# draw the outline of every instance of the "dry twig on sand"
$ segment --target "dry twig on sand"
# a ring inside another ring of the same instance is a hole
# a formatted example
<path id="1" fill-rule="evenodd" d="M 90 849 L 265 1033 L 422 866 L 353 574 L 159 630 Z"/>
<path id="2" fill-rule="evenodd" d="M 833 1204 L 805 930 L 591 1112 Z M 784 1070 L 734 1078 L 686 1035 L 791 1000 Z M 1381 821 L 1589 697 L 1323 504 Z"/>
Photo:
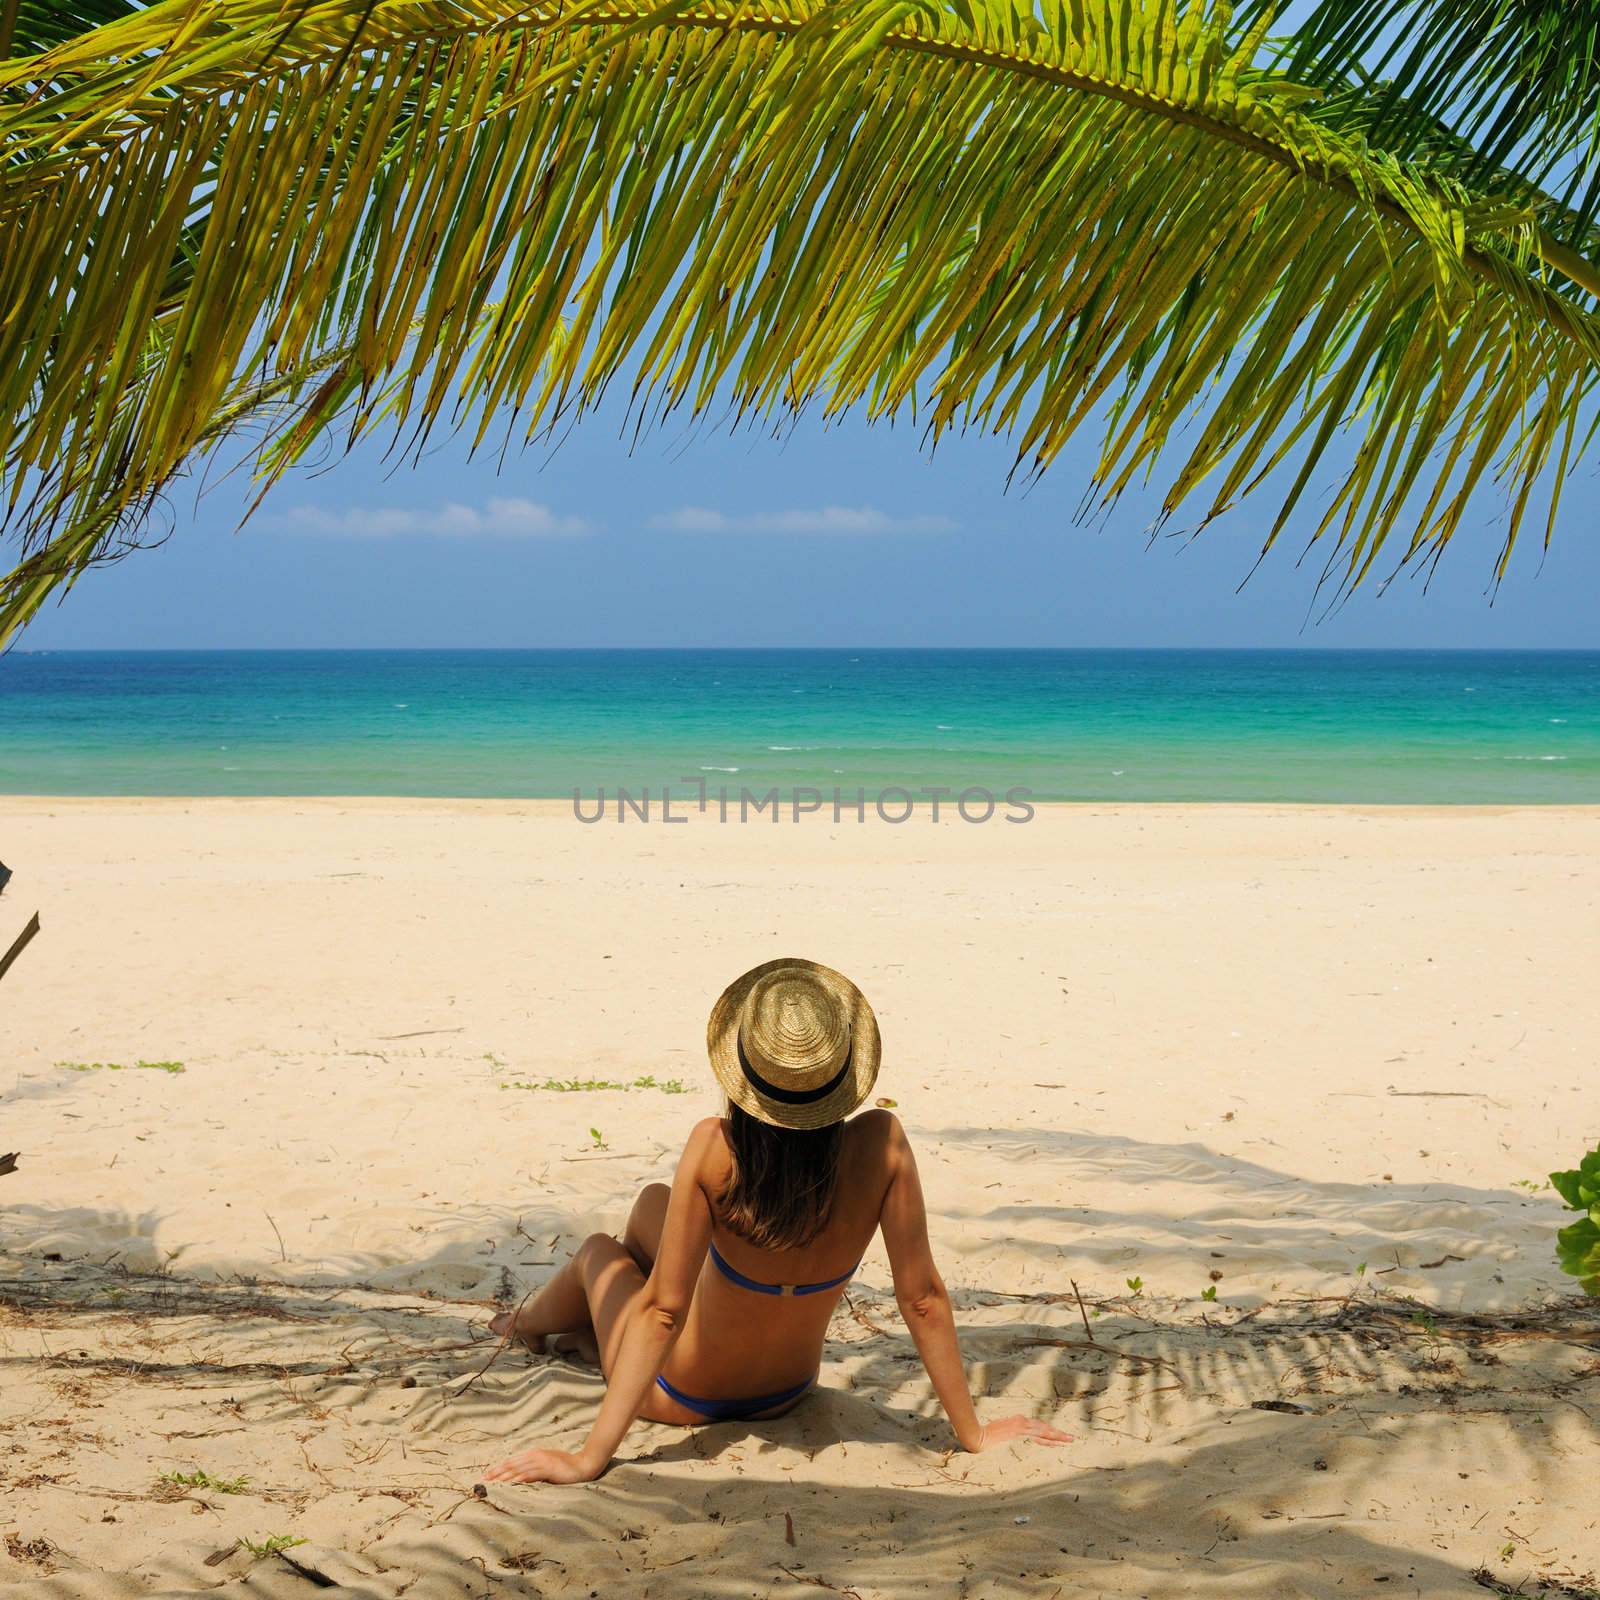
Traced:
<path id="1" fill-rule="evenodd" d="M 852 1318 L 875 1334 L 886 1337 L 891 1337 L 890 1331 L 871 1319 L 856 1306 L 850 1294 L 846 1292 L 843 1298 Z"/>
<path id="2" fill-rule="evenodd" d="M 498 1359 L 516 1338 L 515 1329 L 518 1316 L 534 1291 L 530 1289 L 525 1293 L 513 1312 L 508 1328 L 488 1357 L 476 1371 L 457 1389 L 449 1395 L 449 1399 L 459 1399 L 470 1390 Z"/>
<path id="3" fill-rule="evenodd" d="M 1141 1370 L 1153 1367 L 1165 1368 L 1182 1382 L 1181 1377 L 1168 1359 L 1135 1351 L 1116 1349 L 1095 1341 L 1036 1336 L 1018 1340 L 1013 1348 L 1048 1347 L 1087 1350 L 1095 1353 L 1113 1356 L 1138 1364 Z"/>
<path id="4" fill-rule="evenodd" d="M 805 1584 L 847 1597 L 851 1600 L 862 1600 L 860 1592 L 852 1588 L 838 1586 L 824 1580 L 782 1566 L 778 1569 L 798 1583 Z"/>
<path id="5" fill-rule="evenodd" d="M 1088 1318 L 1081 1291 L 1075 1281 L 1069 1279 L 1076 1299 L 1086 1337 L 1091 1344 L 1095 1342 Z"/>

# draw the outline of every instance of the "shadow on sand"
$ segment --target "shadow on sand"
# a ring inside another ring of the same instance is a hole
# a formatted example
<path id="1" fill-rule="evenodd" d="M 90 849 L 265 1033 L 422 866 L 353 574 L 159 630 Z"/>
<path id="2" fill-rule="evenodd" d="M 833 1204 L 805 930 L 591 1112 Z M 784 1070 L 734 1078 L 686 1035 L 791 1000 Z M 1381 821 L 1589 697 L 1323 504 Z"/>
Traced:
<path id="1" fill-rule="evenodd" d="M 1599 1443 L 1600 1309 L 1576 1297 L 1510 1314 L 1455 1315 L 1374 1290 L 1225 1309 L 1162 1301 L 1018 1293 L 975 1277 L 982 1258 L 964 1257 L 963 1346 L 988 1411 L 1053 1415 L 1079 1439 L 1072 1448 L 955 1456 L 887 1290 L 868 1281 L 854 1289 L 831 1326 L 822 1388 L 788 1418 L 683 1431 L 642 1425 L 600 1484 L 472 1491 L 483 1466 L 519 1443 L 577 1444 L 591 1420 L 601 1380 L 567 1363 L 494 1352 L 482 1329 L 498 1295 L 467 1301 L 417 1290 L 462 1257 L 459 1234 L 410 1264 L 354 1256 L 295 1285 L 212 1270 L 205 1278 L 0 1251 L 4 1426 L 14 1449 L 9 1517 L 57 1551 L 38 1565 L 42 1593 L 109 1597 L 120 1559 L 139 1588 L 198 1593 L 234 1577 L 272 1593 L 336 1586 L 378 1596 L 603 1595 L 610 1600 L 841 1594 L 876 1600 L 922 1597 L 1463 1595 L 1496 1551 L 1527 1545 L 1523 1574 L 1558 1558 L 1557 1536 L 1540 1539 L 1541 1504 L 1556 1528 L 1582 1519 L 1574 1464 Z M 958 1127 L 926 1137 L 1075 1162 L 1240 1194 L 1254 1190 L 1252 1248 L 1299 1247 L 1304 1227 L 1274 1212 L 1312 1209 L 1317 1226 L 1365 1241 L 1404 1237 L 1407 1215 L 1499 1216 L 1506 1196 L 1476 1189 L 1322 1185 L 1203 1150 L 1061 1134 Z M 282 1524 L 309 1541 L 263 1563 L 225 1542 L 234 1505 L 209 1505 L 225 1530 L 198 1541 L 189 1508 L 147 1493 L 151 1411 L 169 1438 L 211 1439 L 227 1470 L 253 1472 Z M 510 1298 L 550 1247 L 571 1243 L 554 1207 L 529 1206 L 465 1219 Z M 984 1210 L 949 1207 L 933 1223 L 1035 1240 L 1101 1217 L 1091 1208 L 1009 1204 Z M 154 1237 L 160 1216 L 63 1214 L 15 1204 L 3 1212 L 6 1233 L 35 1239 L 92 1224 L 90 1237 Z M 142 1525 L 108 1556 L 88 1537 L 112 1460 L 122 1464 Z M 95 1412 L 96 1444 L 65 1449 L 45 1427 L 70 1393 Z M 1170 1228 L 1171 1215 L 1116 1215 L 1118 1230 Z M 1522 1507 L 1507 1543 L 1508 1485 Z"/>

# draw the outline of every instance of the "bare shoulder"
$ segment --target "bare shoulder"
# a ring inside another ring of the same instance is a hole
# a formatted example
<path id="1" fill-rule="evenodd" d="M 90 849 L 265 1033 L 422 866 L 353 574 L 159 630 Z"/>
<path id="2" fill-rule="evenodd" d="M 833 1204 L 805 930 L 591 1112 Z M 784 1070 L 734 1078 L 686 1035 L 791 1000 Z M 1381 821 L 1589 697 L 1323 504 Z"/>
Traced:
<path id="1" fill-rule="evenodd" d="M 911 1149 L 902 1123 L 892 1111 L 885 1109 L 871 1109 L 851 1119 L 848 1126 L 852 1140 L 856 1142 L 865 1159 L 881 1161 L 887 1167 L 892 1167 Z"/>
<path id="2" fill-rule="evenodd" d="M 702 1184 L 719 1184 L 727 1172 L 731 1159 L 724 1122 L 720 1117 L 710 1116 L 698 1120 L 690 1131 L 684 1149 L 684 1162 L 691 1167 Z"/>
<path id="3" fill-rule="evenodd" d="M 716 1116 L 708 1116 L 698 1120 L 691 1129 L 688 1140 L 688 1148 L 705 1148 L 725 1140 L 723 1119 Z"/>
<path id="4" fill-rule="evenodd" d="M 924 1212 L 915 1159 L 906 1131 L 897 1116 L 887 1109 L 874 1109 L 852 1120 L 851 1127 L 858 1130 L 858 1179 L 863 1198 L 873 1209 L 873 1220 L 883 1228 L 885 1241 L 891 1252 L 891 1262 L 903 1258 L 925 1229 Z"/>

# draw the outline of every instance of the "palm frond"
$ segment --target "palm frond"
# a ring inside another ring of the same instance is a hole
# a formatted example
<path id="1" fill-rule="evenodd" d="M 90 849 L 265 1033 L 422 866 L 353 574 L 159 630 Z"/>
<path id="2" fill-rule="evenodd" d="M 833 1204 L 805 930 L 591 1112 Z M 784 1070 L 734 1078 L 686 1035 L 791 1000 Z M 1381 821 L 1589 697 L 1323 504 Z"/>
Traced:
<path id="1" fill-rule="evenodd" d="M 1492 190 L 1502 174 L 1539 187 L 1553 184 L 1559 212 L 1548 223 L 1561 241 L 1578 248 L 1600 214 L 1600 0 L 1351 0 L 1317 0 L 1307 17 L 1278 43 L 1273 65 L 1298 81 L 1334 91 L 1354 86 L 1342 105 L 1357 116 L 1371 141 L 1405 159 L 1421 155 L 1444 126 L 1459 139 L 1457 171 L 1466 183 Z M 1245 13 L 1251 17 L 1280 10 L 1281 0 L 1252 0 Z"/>
<path id="2" fill-rule="evenodd" d="M 1196 495 L 1207 518 L 1283 468 L 1268 546 L 1297 514 L 1316 467 L 1342 457 L 1327 504 L 1305 529 L 1339 548 L 1345 581 L 1358 581 L 1399 526 L 1406 559 L 1444 549 L 1478 483 L 1498 476 L 1509 497 L 1503 562 L 1535 497 L 1550 523 L 1600 363 L 1594 268 L 1547 240 L 1531 207 L 1490 200 L 1307 115 L 1303 87 L 1256 66 L 1262 26 L 1244 34 L 1216 0 L 1042 0 L 1031 10 L 1000 0 L 767 0 L 736 7 L 629 0 L 168 0 L 29 62 L 0 65 L 0 302 L 17 308 L 0 327 L 0 434 L 12 528 L 50 582 L 80 571 L 95 547 L 57 539 L 107 509 L 139 507 L 177 472 L 242 384 L 275 382 L 342 350 L 357 419 L 380 392 L 419 434 L 442 418 L 515 414 L 528 436 L 627 380 L 641 416 L 731 399 L 736 413 L 788 416 L 804 405 L 920 416 L 931 438 L 968 426 L 1010 434 L 1023 472 L 1043 471 L 1082 426 L 1101 430 L 1100 491 L 1112 498 L 1139 474 L 1167 471 L 1166 513 Z M 1 639 L 43 598 L 38 585 L 0 607 Z M 1182 464 L 1166 466 L 1182 423 L 1202 417 Z"/>
<path id="3" fill-rule="evenodd" d="M 1565 272 L 1574 286 L 1593 294 L 1595 262 L 1600 260 L 1600 229 L 1586 203 L 1595 197 L 1574 193 L 1569 180 L 1559 197 L 1540 186 L 1546 174 L 1540 161 L 1533 162 L 1531 172 L 1516 165 L 1490 163 L 1481 150 L 1442 121 L 1420 114 L 1406 102 L 1392 110 L 1384 93 L 1353 84 L 1331 85 L 1305 110 L 1321 124 L 1375 148 L 1388 147 L 1391 117 L 1408 121 L 1403 136 L 1407 165 L 1434 183 L 1453 184 L 1488 200 L 1498 201 L 1532 217 L 1541 234 L 1541 253 L 1549 267 Z"/>
<path id="4" fill-rule="evenodd" d="M 253 455 L 256 494 L 245 516 L 254 512 L 273 486 L 321 446 L 333 443 L 348 451 L 368 432 L 386 421 L 402 426 L 401 385 L 397 380 L 364 396 L 353 344 L 313 356 L 304 367 L 242 379 L 223 399 L 189 451 L 162 480 L 145 484 L 136 500 L 114 497 L 93 501 L 79 495 L 69 498 L 70 513 L 59 520 L 47 542 L 0 577 L 0 614 L 15 636 L 54 594 L 63 594 L 92 566 L 117 562 L 154 542 L 146 532 L 156 509 L 182 477 L 202 475 L 210 459 L 245 435 L 259 440 Z M 159 340 L 147 360 L 160 362 Z"/>
<path id="5" fill-rule="evenodd" d="M 53 526 L 51 537 L 0 577 L 0 616 L 12 634 L 24 627 L 53 594 L 64 594 L 90 566 L 118 561 L 153 542 L 147 533 L 155 508 L 179 476 L 199 471 L 213 452 L 252 427 L 267 434 L 258 458 L 263 491 L 309 453 L 348 409 L 359 380 L 352 367 L 352 350 L 346 346 L 313 359 L 305 369 L 243 380 L 226 395 L 185 456 L 163 478 L 142 484 L 136 496 L 66 497 L 67 512 Z M 124 422 L 133 419 L 134 406 L 124 407 Z"/>
<path id="6" fill-rule="evenodd" d="M 81 35 L 137 12 L 141 8 L 132 0 L 0 0 L 0 59 L 38 55 Z"/>

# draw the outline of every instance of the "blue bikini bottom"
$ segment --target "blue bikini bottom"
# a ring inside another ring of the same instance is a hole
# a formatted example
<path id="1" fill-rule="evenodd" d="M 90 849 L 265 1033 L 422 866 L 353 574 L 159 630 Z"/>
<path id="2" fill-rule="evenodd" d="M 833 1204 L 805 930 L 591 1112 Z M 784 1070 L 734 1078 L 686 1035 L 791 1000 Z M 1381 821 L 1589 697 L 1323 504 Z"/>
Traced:
<path id="1" fill-rule="evenodd" d="M 777 1393 L 746 1398 L 711 1399 L 692 1396 L 680 1390 L 662 1376 L 655 1381 L 662 1391 L 679 1404 L 710 1420 L 743 1420 L 799 1399 L 812 1387 L 816 1380 L 814 1375 L 796 1386 Z"/>

